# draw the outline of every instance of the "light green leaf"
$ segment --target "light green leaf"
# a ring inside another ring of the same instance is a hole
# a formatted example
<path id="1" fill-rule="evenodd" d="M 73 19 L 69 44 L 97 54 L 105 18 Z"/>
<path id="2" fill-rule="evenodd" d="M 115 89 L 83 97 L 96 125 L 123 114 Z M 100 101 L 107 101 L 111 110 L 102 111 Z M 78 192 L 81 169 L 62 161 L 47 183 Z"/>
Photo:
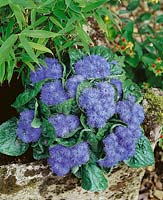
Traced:
<path id="1" fill-rule="evenodd" d="M 95 164 L 93 163 L 88 163 L 83 166 L 82 167 L 81 173 L 82 175 L 82 188 L 89 191 L 93 192 L 102 191 L 108 188 L 108 184 L 107 180 L 104 176 L 101 169 Z"/>
<path id="2" fill-rule="evenodd" d="M 153 165 L 155 161 L 154 156 L 154 155 L 150 142 L 144 134 L 142 134 L 142 135 L 138 141 L 137 144 L 136 148 L 136 152 L 134 156 L 124 162 L 130 167 L 135 168 L 145 167 Z"/>
<path id="3" fill-rule="evenodd" d="M 4 79 L 5 73 L 5 62 L 0 62 L 0 83 L 2 83 Z"/>
<path id="4" fill-rule="evenodd" d="M 11 48 L 14 44 L 16 41 L 18 37 L 17 35 L 13 34 L 9 37 L 8 38 L 5 42 L 4 42 L 0 48 L 0 59 L 1 61 L 5 59 L 8 55 Z"/>
<path id="5" fill-rule="evenodd" d="M 30 46 L 35 49 L 40 51 L 47 52 L 53 55 L 53 52 L 48 48 L 38 43 L 30 42 L 29 41 Z"/>
<path id="6" fill-rule="evenodd" d="M 25 36 L 21 34 L 19 37 L 20 40 L 22 45 L 26 51 L 29 56 L 30 56 L 32 60 L 38 64 L 39 64 L 39 62 L 31 46 L 30 45 L 29 41 L 24 37 Z"/>
<path id="7" fill-rule="evenodd" d="M 22 30 L 22 28 L 25 23 L 25 19 L 21 8 L 18 4 L 10 3 L 10 5 L 9 3 L 10 7 L 12 10 L 17 20 L 17 22 L 21 30 Z"/>
<path id="8" fill-rule="evenodd" d="M 51 31 L 41 30 L 28 30 L 26 29 L 22 31 L 21 35 L 28 36 L 26 37 L 41 38 L 52 38 L 50 37 L 54 38 L 59 35 L 57 33 L 49 32 Z"/>
<path id="9" fill-rule="evenodd" d="M 8 0 L 0 0 L 0 8 L 9 4 Z"/>
<path id="10" fill-rule="evenodd" d="M 29 146 L 29 144 L 25 143 L 18 139 L 16 133 L 17 123 L 17 119 L 15 118 L 11 118 L 11 119 L 7 121 L 0 125 L 0 153 L 2 153 L 11 156 L 19 156 L 26 152 Z"/>

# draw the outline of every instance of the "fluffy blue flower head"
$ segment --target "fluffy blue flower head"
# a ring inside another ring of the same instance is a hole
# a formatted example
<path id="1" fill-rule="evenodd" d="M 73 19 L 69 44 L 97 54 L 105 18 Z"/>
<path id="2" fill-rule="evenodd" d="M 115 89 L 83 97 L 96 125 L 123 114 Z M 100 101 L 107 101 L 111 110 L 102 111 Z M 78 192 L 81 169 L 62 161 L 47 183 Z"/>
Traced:
<path id="1" fill-rule="evenodd" d="M 89 147 L 87 143 L 86 142 L 82 142 L 72 147 L 66 147 L 62 145 L 58 145 L 49 148 L 50 158 L 49 156 L 48 162 L 52 171 L 53 172 L 57 174 L 59 176 L 63 176 L 67 174 L 70 170 L 72 167 L 79 166 L 86 163 L 89 159 Z"/>
<path id="2" fill-rule="evenodd" d="M 96 83 L 95 88 L 88 88 L 84 89 L 79 99 L 79 102 L 80 106 L 86 110 L 87 120 L 87 122 L 90 127 L 97 128 L 101 128 L 105 126 L 108 119 L 114 115 L 115 111 L 115 101 L 114 103 L 115 90 L 113 86 L 107 82 L 98 82 L 100 83 Z"/>
<path id="3" fill-rule="evenodd" d="M 135 102 L 135 98 L 131 96 L 128 100 L 119 101 L 117 104 L 116 111 L 119 115 L 121 120 L 129 125 L 133 124 L 138 125 L 139 125 L 143 122 L 144 118 L 144 111 L 142 106 L 136 103 Z"/>
<path id="4" fill-rule="evenodd" d="M 76 95 L 77 88 L 79 84 L 85 80 L 85 78 L 83 76 L 79 75 L 75 75 L 71 77 L 67 80 L 66 85 L 66 86 L 68 93 L 68 94 L 70 98 L 74 98 Z"/>
<path id="5" fill-rule="evenodd" d="M 72 115 L 56 114 L 58 115 L 53 116 L 49 118 L 49 122 L 52 124 L 55 130 L 56 136 L 59 137 L 63 137 L 65 136 L 79 127 L 79 120 L 78 116 Z"/>
<path id="6" fill-rule="evenodd" d="M 42 101 L 46 104 L 50 106 L 58 104 L 63 102 L 64 101 L 68 99 L 68 95 L 62 86 L 62 84 L 60 80 L 56 80 L 56 81 L 45 83 L 41 90 L 41 95 L 40 97 Z"/>
<path id="7" fill-rule="evenodd" d="M 47 78 L 52 79 L 57 79 L 62 77 L 62 67 L 59 63 L 57 59 L 53 58 L 46 58 L 45 61 L 47 65 L 47 67 L 41 66 L 38 67 L 35 72 L 31 72 L 30 77 L 31 82 L 34 83 L 38 82 Z"/>
<path id="8" fill-rule="evenodd" d="M 106 59 L 98 55 L 89 55 L 91 56 L 87 56 L 80 60 L 75 64 L 75 70 L 76 74 L 81 75 L 86 78 L 104 78 L 109 76 L 110 74 L 110 66 Z"/>
<path id="9" fill-rule="evenodd" d="M 20 118 L 18 122 L 18 126 L 16 132 L 16 133 L 19 139 L 20 138 L 23 142 L 28 143 L 33 142 L 37 142 L 41 134 L 41 128 L 33 128 L 31 125 L 32 122 L 34 117 L 34 111 L 32 110 L 26 110 L 20 113 Z"/>
<path id="10" fill-rule="evenodd" d="M 103 140 L 104 146 L 104 150 L 106 154 L 105 158 L 100 160 L 99 161 L 100 166 L 107 167 L 112 167 L 117 164 L 118 164 L 118 162 L 129 159 L 129 158 L 135 154 L 136 144 L 136 143 L 141 136 L 142 133 L 141 132 L 140 128 L 137 128 L 136 132 L 131 129 L 133 128 L 120 126 L 115 129 L 115 132 L 109 135 Z"/>

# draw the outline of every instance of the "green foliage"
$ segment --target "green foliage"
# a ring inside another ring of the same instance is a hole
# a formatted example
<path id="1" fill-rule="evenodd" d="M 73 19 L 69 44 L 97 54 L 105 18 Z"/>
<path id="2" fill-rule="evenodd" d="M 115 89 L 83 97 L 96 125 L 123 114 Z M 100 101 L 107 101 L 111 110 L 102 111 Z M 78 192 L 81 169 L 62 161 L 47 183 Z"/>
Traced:
<path id="1" fill-rule="evenodd" d="M 82 176 L 82 187 L 86 190 L 93 191 L 91 192 L 96 191 L 100 191 L 104 190 L 108 188 L 108 184 L 107 180 L 104 176 L 102 172 L 98 166 L 94 163 L 89 163 L 85 164 L 82 168 L 81 172 Z"/>
<path id="2" fill-rule="evenodd" d="M 155 161 L 154 158 L 154 156 L 152 148 L 150 142 L 144 134 L 142 134 L 141 138 L 138 140 L 136 148 L 136 152 L 135 155 L 128 160 L 124 162 L 130 167 L 135 168 L 137 168 L 144 167 L 153 165 Z"/>
<path id="3" fill-rule="evenodd" d="M 5 122 L 0 125 L 0 153 L 2 153 L 11 156 L 19 156 L 25 153 L 27 150 L 29 146 L 29 144 L 23 142 L 19 139 L 17 137 L 16 133 L 17 123 L 17 119 L 15 118 L 11 118 L 11 119 Z"/>
<path id="4" fill-rule="evenodd" d="M 67 0 L 27 0 L 23 1 L 13 0 L 0 0 L 0 18 L 1 22 L 0 35 L 0 84 L 5 80 L 10 81 L 15 70 L 16 71 L 23 76 L 23 74 L 27 75 L 28 68 L 34 71 L 34 65 L 42 64 L 42 56 L 46 54 L 48 56 L 54 56 L 54 53 L 61 60 L 63 54 L 73 48 L 74 44 L 79 47 L 83 47 L 88 54 L 89 52 L 89 45 L 93 44 L 91 38 L 85 30 L 83 25 L 87 25 L 87 19 L 95 14 L 99 16 L 97 21 L 100 25 L 104 14 L 103 8 L 101 6 L 108 2 L 107 0 L 95 0 L 93 3 L 89 1 Z M 112 13 L 107 9 L 105 9 L 105 14 L 111 15 Z M 105 28 L 105 32 L 107 32 Z"/>
<path id="5" fill-rule="evenodd" d="M 40 82 L 35 84 L 34 87 L 30 88 L 31 89 L 26 89 L 25 92 L 21 93 L 16 99 L 16 100 L 12 105 L 13 107 L 18 108 L 22 107 L 23 106 L 33 99 L 33 98 L 37 96 L 37 95 L 40 91 L 42 87 L 45 82 L 46 81 L 42 81 Z"/>
<path id="6" fill-rule="evenodd" d="M 142 0 L 144 1 L 136 0 L 129 0 L 126 7 L 127 1 L 125 3 L 125 7 L 123 1 L 117 5 L 117 11 L 118 15 L 122 20 L 122 24 L 121 29 L 115 38 L 116 43 L 113 48 L 115 52 L 119 53 L 121 55 L 125 56 L 125 68 L 127 76 L 131 78 L 132 76 L 132 80 L 138 83 L 143 87 L 145 86 L 143 84 L 147 85 L 151 87 L 158 87 L 163 88 L 163 81 L 162 77 L 163 73 L 163 32 L 162 28 L 163 18 L 162 9 L 161 11 L 162 1 Z M 123 10 L 119 9 L 123 6 Z"/>

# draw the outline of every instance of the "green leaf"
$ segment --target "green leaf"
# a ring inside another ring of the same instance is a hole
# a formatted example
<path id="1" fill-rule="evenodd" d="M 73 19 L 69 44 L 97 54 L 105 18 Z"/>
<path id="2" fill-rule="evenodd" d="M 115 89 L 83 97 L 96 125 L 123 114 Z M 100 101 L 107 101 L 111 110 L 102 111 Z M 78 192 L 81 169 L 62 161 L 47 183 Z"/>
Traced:
<path id="1" fill-rule="evenodd" d="M 69 54 L 71 66 L 73 69 L 73 65 L 79 60 L 82 59 L 85 54 L 84 52 L 80 50 L 73 49 L 69 51 Z"/>
<path id="2" fill-rule="evenodd" d="M 110 49 L 103 46 L 96 46 L 91 48 L 90 49 L 90 53 L 94 55 L 99 55 L 103 57 L 108 61 L 112 61 L 114 56 L 113 55 L 112 51 Z"/>
<path id="3" fill-rule="evenodd" d="M 128 3 L 127 9 L 130 11 L 132 11 L 139 7 L 140 3 L 140 0 L 130 0 L 129 5 Z"/>
<path id="4" fill-rule="evenodd" d="M 39 102 L 39 109 L 40 115 L 44 118 L 48 119 L 49 118 L 51 114 L 49 106 L 48 106 L 44 103 L 40 101 Z"/>
<path id="5" fill-rule="evenodd" d="M 5 59 L 8 55 L 12 46 L 13 46 L 16 41 L 18 37 L 17 35 L 13 34 L 9 37 L 8 38 L 5 42 L 4 42 L 0 48 L 0 59 L 1 61 Z"/>
<path id="6" fill-rule="evenodd" d="M 91 163 L 88 163 L 83 166 L 82 167 L 81 173 L 82 175 L 82 188 L 86 190 L 92 191 L 93 192 L 98 191 L 102 191 L 108 188 L 108 184 L 107 180 L 104 176 L 101 169 L 95 164 Z"/>
<path id="7" fill-rule="evenodd" d="M 125 79 L 127 80 L 123 81 L 123 98 L 126 98 L 127 100 L 128 95 L 132 95 L 136 97 L 136 101 L 139 102 L 143 99 L 141 91 L 138 85 L 130 80 L 131 79 Z"/>
<path id="8" fill-rule="evenodd" d="M 136 68 L 137 67 L 139 63 L 139 59 L 137 54 L 136 53 L 133 57 L 129 56 L 128 57 L 127 55 L 125 60 L 131 67 Z"/>
<path id="9" fill-rule="evenodd" d="M 31 46 L 30 45 L 29 41 L 24 37 L 25 36 L 21 34 L 19 37 L 22 45 L 26 51 L 28 55 L 29 55 L 32 60 L 38 64 L 39 64 L 39 62 Z"/>
<path id="10" fill-rule="evenodd" d="M 34 87 L 35 88 L 29 89 L 28 89 L 19 95 L 16 99 L 16 101 L 11 105 L 15 108 L 19 108 L 26 104 L 27 103 L 35 97 L 37 96 L 37 95 L 40 91 L 42 87 L 45 82 L 46 81 L 42 81 L 40 82 L 35 84 Z"/>
<path id="11" fill-rule="evenodd" d="M 162 15 L 158 15 L 156 18 L 156 22 L 159 23 L 163 23 L 163 13 Z"/>
<path id="12" fill-rule="evenodd" d="M 145 65 L 149 65 L 148 66 L 153 64 L 155 60 L 156 59 L 151 58 L 148 56 L 143 56 L 142 59 L 142 63 L 143 61 Z"/>
<path id="13" fill-rule="evenodd" d="M 137 53 L 140 59 L 142 57 L 143 53 L 142 49 L 139 43 L 137 42 L 135 42 L 135 46 L 134 49 Z"/>
<path id="14" fill-rule="evenodd" d="M 47 52 L 53 55 L 53 52 L 48 48 L 43 45 L 39 44 L 40 43 L 29 42 L 29 45 L 33 48 L 40 51 Z"/>
<path id="15" fill-rule="evenodd" d="M 40 128 L 41 124 L 41 121 L 38 117 L 38 105 L 39 107 L 37 100 L 35 103 L 35 107 L 34 118 L 31 124 L 32 127 L 35 128 Z"/>
<path id="16" fill-rule="evenodd" d="M 0 0 L 0 8 L 9 4 L 8 0 Z"/>
<path id="17" fill-rule="evenodd" d="M 10 82 L 13 75 L 14 69 L 14 68 L 16 65 L 16 61 L 11 59 L 10 59 L 6 62 L 8 63 L 7 66 L 7 78 L 8 82 Z"/>
<path id="18" fill-rule="evenodd" d="M 146 12 L 142 14 L 136 19 L 136 22 L 140 23 L 141 22 L 145 22 L 143 21 L 150 20 L 152 17 L 152 13 L 150 12 Z"/>
<path id="19" fill-rule="evenodd" d="M 10 7 L 12 10 L 16 18 L 18 24 L 21 30 L 22 30 L 23 26 L 25 23 L 25 19 L 21 8 L 18 4 L 10 3 L 10 5 L 9 3 Z"/>
<path id="20" fill-rule="evenodd" d="M 5 62 L 1 63 L 0 61 L 0 82 L 1 84 L 4 80 L 5 72 Z"/>
<path id="21" fill-rule="evenodd" d="M 88 5 L 84 8 L 81 10 L 84 12 L 89 12 L 97 8 L 99 8 L 99 6 L 101 6 L 103 4 L 108 2 L 108 0 L 100 0 L 93 2 L 92 1 L 88 4 L 90 5 Z"/>
<path id="22" fill-rule="evenodd" d="M 136 152 L 134 156 L 124 162 L 130 167 L 135 168 L 145 167 L 153 165 L 155 161 L 154 156 L 154 155 L 150 142 L 144 134 L 143 133 L 141 137 L 138 141 L 136 147 Z"/>
<path id="23" fill-rule="evenodd" d="M 129 21 L 125 26 L 123 29 L 128 32 L 133 33 L 134 26 L 134 22 L 133 21 Z"/>
<path id="24" fill-rule="evenodd" d="M 26 37 L 41 38 L 52 38 L 50 37 L 54 38 L 59 35 L 56 33 L 50 32 L 52 31 L 40 30 L 28 30 L 26 29 L 22 31 L 21 35 L 28 36 Z"/>
<path id="25" fill-rule="evenodd" d="M 60 113 L 69 114 L 73 112 L 77 111 L 78 108 L 76 103 L 75 99 L 69 99 L 65 101 L 64 102 L 59 104 L 55 106 L 51 106 L 50 109 L 52 113 L 57 112 L 55 113 Z"/>
<path id="26" fill-rule="evenodd" d="M 77 26 L 76 29 L 76 31 L 79 37 L 82 42 L 83 45 L 86 52 L 87 53 L 89 53 L 89 43 L 92 43 L 92 41 L 88 34 L 85 32 L 81 26 Z"/>
<path id="27" fill-rule="evenodd" d="M 29 146 L 29 144 L 25 143 L 18 139 L 16 133 L 17 123 L 17 119 L 15 118 L 11 118 L 11 119 L 7 121 L 0 125 L 0 153 L 2 153 L 11 156 L 19 156 L 26 152 Z"/>

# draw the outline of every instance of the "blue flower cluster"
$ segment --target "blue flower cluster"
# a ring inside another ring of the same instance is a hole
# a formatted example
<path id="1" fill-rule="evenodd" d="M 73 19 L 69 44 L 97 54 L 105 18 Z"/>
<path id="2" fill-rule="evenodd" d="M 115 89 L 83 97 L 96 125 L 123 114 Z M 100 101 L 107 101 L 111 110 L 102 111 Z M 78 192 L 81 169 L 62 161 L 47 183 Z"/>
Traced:
<path id="1" fill-rule="evenodd" d="M 116 113 L 118 113 L 120 117 L 120 119 L 124 122 L 129 125 L 134 124 L 139 126 L 143 121 L 144 119 L 144 111 L 142 106 L 138 104 L 135 103 L 135 98 L 134 96 L 130 96 L 129 95 L 128 100 L 119 101 L 117 104 L 116 111 Z"/>
<path id="2" fill-rule="evenodd" d="M 76 74 L 81 75 L 86 78 L 88 79 L 91 78 L 104 78 L 109 76 L 110 74 L 110 66 L 106 59 L 98 55 L 89 55 L 91 56 L 87 56 L 80 60 L 75 64 L 75 70 Z"/>
<path id="3" fill-rule="evenodd" d="M 50 106 L 55 105 L 61 103 L 69 98 L 68 95 L 64 89 L 60 80 L 56 80 L 52 82 L 45 83 L 41 90 L 41 95 L 40 97 L 42 101 L 46 104 Z"/>
<path id="4" fill-rule="evenodd" d="M 113 86 L 107 82 L 100 82 L 95 84 L 96 87 L 88 88 L 84 89 L 79 99 L 79 102 L 80 106 L 86 110 L 87 120 L 88 125 L 91 127 L 96 128 L 101 128 L 105 126 L 108 119 L 114 115 L 116 106 L 115 103 L 114 98 L 115 94 L 115 90 Z"/>
<path id="5" fill-rule="evenodd" d="M 34 117 L 34 111 L 32 110 L 26 110 L 20 113 L 20 118 L 18 122 L 18 126 L 16 132 L 16 133 L 19 139 L 20 138 L 23 142 L 28 143 L 33 142 L 37 142 L 39 138 L 41 135 L 41 128 L 33 128 L 31 125 L 32 122 Z"/>
<path id="6" fill-rule="evenodd" d="M 113 133 L 109 135 L 103 140 L 104 146 L 104 150 L 106 154 L 105 158 L 100 160 L 99 161 L 100 166 L 109 167 L 111 167 L 117 164 L 118 162 L 129 159 L 129 158 L 135 154 L 136 144 L 137 141 L 140 137 L 142 133 L 140 127 L 139 127 L 135 129 L 132 127 L 126 127 L 120 126 L 115 129 L 114 133 Z"/>
<path id="7" fill-rule="evenodd" d="M 79 84 L 85 80 L 85 78 L 83 76 L 79 75 L 74 75 L 68 79 L 66 83 L 66 87 L 68 92 L 68 94 L 70 98 L 74 98 L 76 95 L 77 88 Z"/>
<path id="8" fill-rule="evenodd" d="M 135 154 L 136 144 L 142 133 L 140 126 L 144 119 L 144 113 L 143 109 L 140 105 L 135 103 L 135 97 L 129 95 L 128 100 L 118 101 L 116 109 L 116 113 L 119 114 L 121 120 L 127 124 L 127 127 L 120 126 L 115 129 L 114 133 L 111 134 L 106 137 L 103 141 L 105 147 L 104 148 L 106 154 L 105 158 L 99 161 L 99 165 L 106 167 L 111 167 L 115 165 L 119 162 L 123 160 L 127 160 L 128 159 Z"/>
<path id="9" fill-rule="evenodd" d="M 30 77 L 30 79 L 33 84 L 40 81 L 45 79 L 47 78 L 51 79 L 55 79 L 62 78 L 62 67 L 59 63 L 57 59 L 53 58 L 46 58 L 45 61 L 47 65 L 47 67 L 41 66 L 38 67 L 35 72 L 31 72 Z"/>
<path id="10" fill-rule="evenodd" d="M 72 167 L 79 166 L 86 163 L 89 159 L 89 147 L 87 143 L 86 142 L 82 142 L 72 147 L 66 147 L 62 145 L 58 145 L 49 148 L 50 158 L 49 156 L 48 162 L 52 171 L 53 172 L 57 174 L 59 176 L 63 176 L 67 174 L 70 170 Z"/>
<path id="11" fill-rule="evenodd" d="M 53 116 L 49 118 L 49 121 L 53 126 L 55 130 L 56 136 L 59 137 L 63 137 L 65 136 L 79 127 L 79 123 L 80 124 L 78 116 L 72 115 L 56 114 L 58 115 Z"/>

